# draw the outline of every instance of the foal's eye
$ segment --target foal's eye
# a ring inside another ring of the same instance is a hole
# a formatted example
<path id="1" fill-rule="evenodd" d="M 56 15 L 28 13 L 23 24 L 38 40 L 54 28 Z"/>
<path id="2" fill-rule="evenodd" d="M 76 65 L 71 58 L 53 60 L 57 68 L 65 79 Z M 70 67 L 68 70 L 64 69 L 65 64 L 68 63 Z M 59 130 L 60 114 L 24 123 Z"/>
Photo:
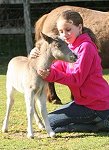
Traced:
<path id="1" fill-rule="evenodd" d="M 72 30 L 70 29 L 66 29 L 67 32 L 70 32 Z"/>
<path id="2" fill-rule="evenodd" d="M 60 48 L 61 46 L 61 44 L 57 43 L 57 47 Z"/>

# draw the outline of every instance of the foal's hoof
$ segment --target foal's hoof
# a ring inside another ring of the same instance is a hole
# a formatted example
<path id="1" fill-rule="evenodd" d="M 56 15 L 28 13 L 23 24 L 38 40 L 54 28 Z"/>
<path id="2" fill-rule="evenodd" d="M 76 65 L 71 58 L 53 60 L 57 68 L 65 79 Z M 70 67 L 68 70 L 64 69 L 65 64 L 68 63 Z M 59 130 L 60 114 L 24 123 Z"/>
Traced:
<path id="1" fill-rule="evenodd" d="M 57 136 L 56 135 L 55 132 L 51 131 L 53 132 L 50 132 L 49 136 L 52 138 Z"/>
<path id="2" fill-rule="evenodd" d="M 45 130 L 45 128 L 43 124 L 39 124 L 38 126 L 40 130 Z"/>
<path id="3" fill-rule="evenodd" d="M 28 139 L 34 139 L 34 136 L 27 136 Z"/>
<path id="4" fill-rule="evenodd" d="M 8 129 L 6 129 L 2 128 L 2 132 L 5 133 L 9 132 L 8 131 Z"/>
<path id="5" fill-rule="evenodd" d="M 27 138 L 30 139 L 34 139 L 34 136 L 32 135 L 27 135 Z"/>

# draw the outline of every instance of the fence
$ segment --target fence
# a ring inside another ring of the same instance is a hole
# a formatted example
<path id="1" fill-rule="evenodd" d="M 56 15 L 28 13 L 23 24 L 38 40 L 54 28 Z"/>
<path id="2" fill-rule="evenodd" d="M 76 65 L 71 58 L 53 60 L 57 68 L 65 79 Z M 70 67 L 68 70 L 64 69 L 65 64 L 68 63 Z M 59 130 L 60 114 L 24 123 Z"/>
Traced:
<path id="1" fill-rule="evenodd" d="M 18 4 L 14 4 L 4 3 L 0 4 L 0 59 L 6 57 L 10 59 L 12 57 L 19 55 L 27 55 L 26 41 L 25 36 L 25 25 L 23 4 L 19 2 Z M 96 6 L 94 0 L 93 2 L 87 1 L 85 2 L 81 1 L 77 1 L 71 2 L 72 1 L 65 3 L 53 2 L 55 3 L 49 3 L 49 5 L 46 3 L 35 3 L 35 2 L 30 4 L 30 9 L 32 33 L 33 45 L 34 43 L 34 25 L 37 20 L 44 14 L 49 12 L 53 9 L 61 5 L 67 5 L 80 6 L 90 8 L 92 8 L 105 11 L 109 10 L 107 6 L 108 6 L 107 3 L 109 3 L 105 1 L 97 2 L 96 0 Z"/>
<path id="2" fill-rule="evenodd" d="M 27 55 L 26 41 L 25 34 L 29 31 L 25 32 L 25 25 L 23 4 L 1 4 L 0 7 L 0 57 L 8 57 L 10 58 L 19 55 Z M 35 5 L 31 5 L 31 11 L 30 9 L 31 15 L 32 35 L 33 43 L 34 45 L 34 25 L 36 21 L 40 17 L 45 13 L 48 13 L 47 8 L 46 6 L 44 9 L 44 6 Z M 51 8 L 52 10 L 52 7 Z M 28 45 L 28 42 L 27 43 Z"/>
<path id="3" fill-rule="evenodd" d="M 12 57 L 18 55 L 26 55 L 26 48 L 24 43 L 25 43 L 24 28 L 24 27 L 23 10 L 21 6 L 17 5 L 13 7 L 12 5 L 1 4 L 0 7 L 0 57 Z"/>

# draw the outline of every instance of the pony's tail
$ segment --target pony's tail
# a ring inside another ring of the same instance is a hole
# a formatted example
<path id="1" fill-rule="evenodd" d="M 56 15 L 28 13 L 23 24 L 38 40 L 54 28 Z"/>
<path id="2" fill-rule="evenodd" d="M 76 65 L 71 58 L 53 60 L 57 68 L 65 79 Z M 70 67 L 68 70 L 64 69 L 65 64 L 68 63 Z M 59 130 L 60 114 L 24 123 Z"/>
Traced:
<path id="1" fill-rule="evenodd" d="M 96 36 L 90 28 L 84 27 L 83 26 L 83 31 L 81 32 L 85 33 L 89 33 L 88 34 L 93 42 L 95 43 L 98 49 L 100 48 L 100 44 Z"/>
<path id="2" fill-rule="evenodd" d="M 35 26 L 35 42 L 36 42 L 41 38 L 40 33 L 41 32 L 42 32 L 44 22 L 48 15 L 49 14 L 47 14 L 43 15 L 40 19 L 39 17 L 38 21 L 36 21 Z"/>

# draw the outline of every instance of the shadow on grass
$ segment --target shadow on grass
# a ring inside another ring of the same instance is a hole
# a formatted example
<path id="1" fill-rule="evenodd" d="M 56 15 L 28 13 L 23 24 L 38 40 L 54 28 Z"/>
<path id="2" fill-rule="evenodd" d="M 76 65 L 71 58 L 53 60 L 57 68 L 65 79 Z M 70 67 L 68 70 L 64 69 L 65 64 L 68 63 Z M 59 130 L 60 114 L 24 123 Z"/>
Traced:
<path id="1" fill-rule="evenodd" d="M 95 132 L 73 132 L 67 133 L 69 132 L 66 132 L 62 133 L 56 133 L 56 136 L 52 139 L 66 139 L 79 138 L 94 137 L 109 137 L 109 133 L 107 132 L 97 132 L 99 133 Z M 14 131 L 12 130 L 6 133 L 1 133 L 5 136 L 3 137 L 9 137 L 7 138 L 12 137 L 10 138 L 15 137 L 13 138 L 17 137 L 18 139 L 21 138 L 27 138 L 27 131 L 25 130 L 16 130 Z M 40 139 L 44 139 L 46 138 L 51 139 L 46 132 L 47 131 L 41 131 L 37 130 L 39 131 L 34 131 L 34 136 L 35 140 L 36 138 Z"/>
<path id="2" fill-rule="evenodd" d="M 97 132 L 99 133 L 95 132 L 72 132 L 71 134 L 70 132 L 68 136 L 68 132 L 66 136 L 65 134 L 63 135 L 64 134 L 58 135 L 56 135 L 56 138 L 83 138 L 92 136 L 95 137 L 109 137 L 109 133 L 107 132 Z"/>

